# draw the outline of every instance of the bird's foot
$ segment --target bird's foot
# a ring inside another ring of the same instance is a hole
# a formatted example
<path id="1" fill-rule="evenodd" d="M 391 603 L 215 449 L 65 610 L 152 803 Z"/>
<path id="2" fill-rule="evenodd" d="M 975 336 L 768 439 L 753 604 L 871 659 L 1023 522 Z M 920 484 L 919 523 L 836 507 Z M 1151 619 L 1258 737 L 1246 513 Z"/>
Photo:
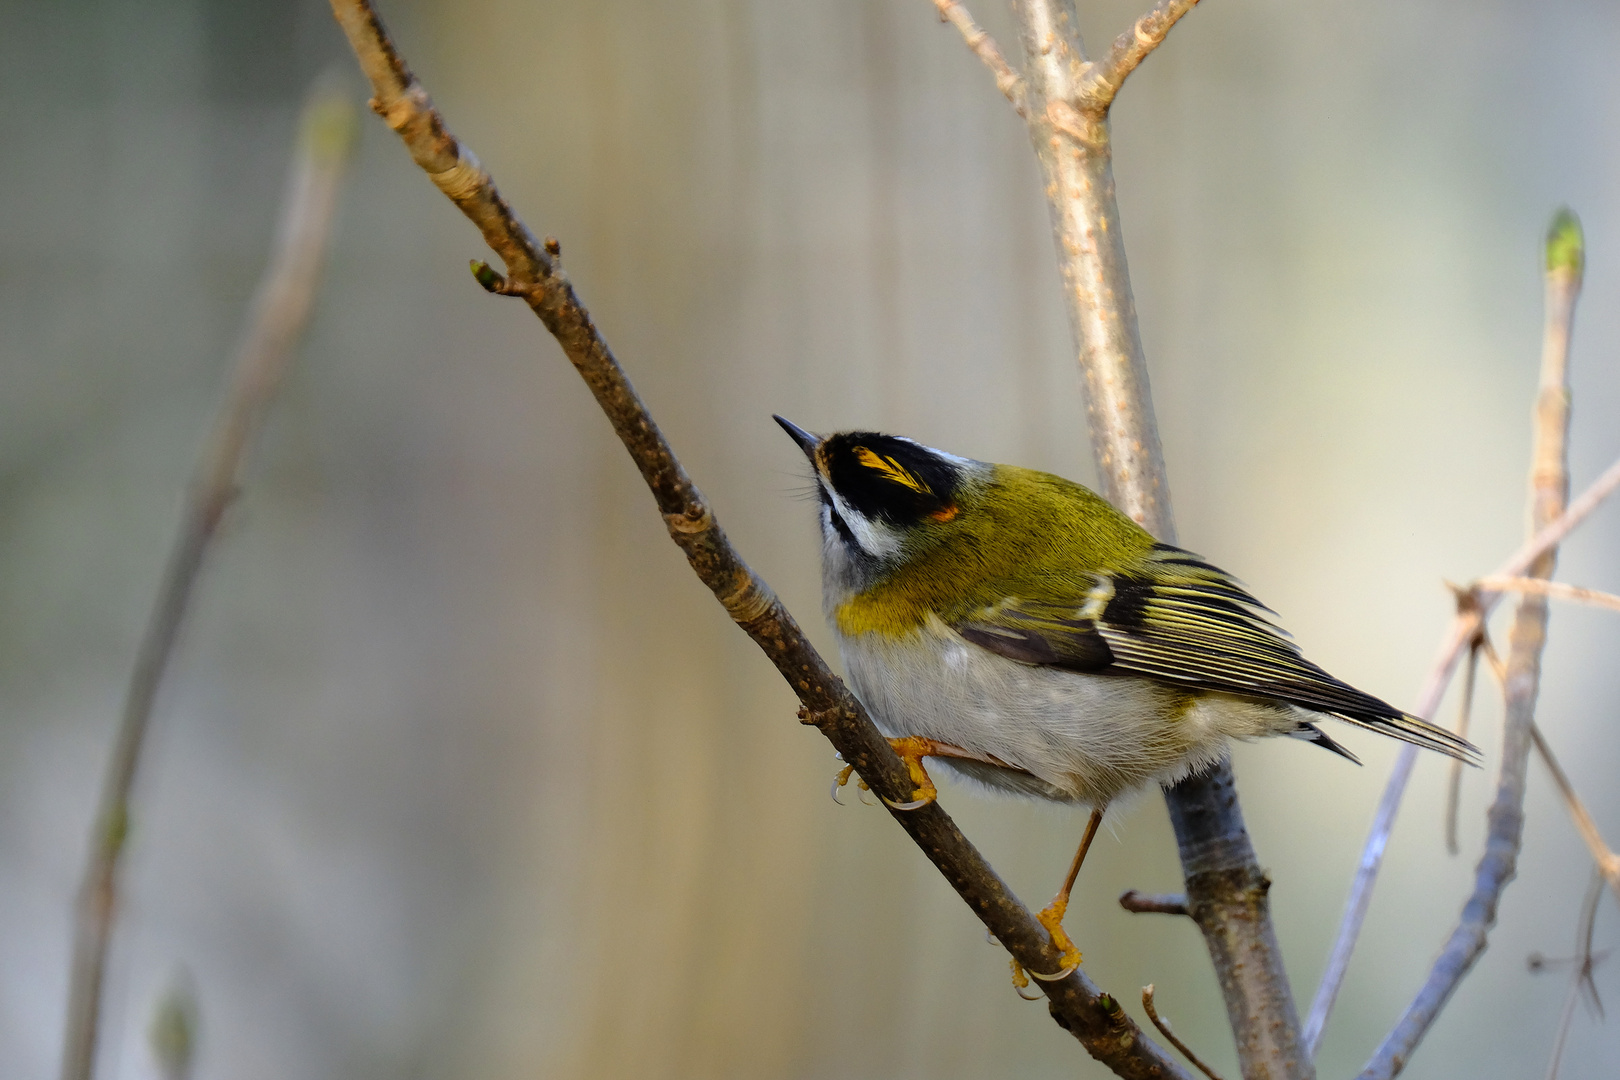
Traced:
<path id="1" fill-rule="evenodd" d="M 906 802 L 895 802 L 885 798 L 884 802 L 894 810 L 914 810 L 937 800 L 937 789 L 922 764 L 922 758 L 930 756 L 961 756 L 960 749 L 923 737 L 889 738 L 890 745 L 906 766 L 914 787 L 913 800 Z"/>
<path id="2" fill-rule="evenodd" d="M 896 802 L 884 799 L 885 804 L 896 810 L 914 810 L 937 800 L 937 789 L 921 763 L 924 757 L 946 757 L 977 761 L 1007 769 L 1015 768 L 995 755 L 970 750 L 924 737 L 912 736 L 887 740 L 906 766 L 913 784 L 913 799 L 906 802 Z M 848 783 L 854 772 L 854 765 L 845 765 L 835 777 L 832 789 L 833 800 L 838 802 L 837 791 Z M 870 790 L 863 781 L 857 780 L 862 790 Z"/>
<path id="3" fill-rule="evenodd" d="M 1034 996 L 1024 993 L 1029 986 L 1029 977 L 1045 982 L 1055 982 L 1063 979 L 1077 970 L 1083 956 L 1061 926 L 1067 904 L 1066 898 L 1061 897 L 1037 914 L 1037 921 L 1048 930 L 1053 946 L 1060 954 L 1059 970 L 1054 973 L 1044 973 L 1025 969 L 1016 959 L 1012 960 L 1013 980 L 1019 995 L 1027 1000 L 1034 1000 Z"/>

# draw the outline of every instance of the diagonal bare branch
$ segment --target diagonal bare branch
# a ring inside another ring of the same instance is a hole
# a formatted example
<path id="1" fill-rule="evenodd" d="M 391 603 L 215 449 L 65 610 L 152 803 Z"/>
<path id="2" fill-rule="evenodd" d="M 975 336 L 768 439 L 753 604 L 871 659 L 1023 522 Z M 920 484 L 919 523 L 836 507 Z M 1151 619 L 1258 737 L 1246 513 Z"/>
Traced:
<path id="1" fill-rule="evenodd" d="M 1475 887 L 1427 980 L 1361 1074 L 1362 1080 L 1387 1080 L 1400 1072 L 1459 983 L 1486 947 L 1502 892 L 1514 875 L 1523 831 L 1523 802 L 1548 615 L 1546 599 L 1528 595 L 1520 602 L 1512 625 L 1505 683 L 1506 713 L 1503 748 L 1497 792 L 1488 814 L 1487 847 L 1476 870 Z M 1540 529 L 1564 513 L 1568 501 L 1569 345 L 1584 263 L 1580 226 L 1566 209 L 1555 216 L 1546 246 L 1546 312 L 1531 475 L 1531 518 Z M 1526 568 L 1531 576 L 1548 579 L 1554 570 L 1557 552 L 1551 549 Z"/>
<path id="2" fill-rule="evenodd" d="M 314 94 L 304 111 L 297 148 L 271 259 L 262 279 L 235 360 L 231 384 L 220 407 L 211 436 L 199 454 L 178 531 L 139 648 L 90 841 L 90 850 L 78 900 L 62 1071 L 63 1080 L 89 1080 L 94 1071 L 106 959 L 117 909 L 120 863 L 129 829 L 132 790 L 157 694 L 172 655 L 208 548 L 234 495 L 239 465 L 303 333 L 313 306 L 339 188 L 346 167 L 355 124 L 352 105 L 341 96 L 325 89 Z"/>
<path id="3" fill-rule="evenodd" d="M 1474 583 L 1478 589 L 1499 592 L 1516 592 L 1575 602 L 1608 609 L 1620 611 L 1620 596 L 1564 583 L 1517 576 L 1489 576 Z"/>
<path id="4" fill-rule="evenodd" d="M 1195 1054 L 1186 1043 L 1174 1034 L 1167 1021 L 1159 1016 L 1155 1002 L 1155 988 L 1152 983 L 1142 988 L 1142 1001 L 1143 1007 L 1149 1018 L 1159 1032 L 1191 1063 L 1210 1080 L 1221 1080 L 1218 1074 Z"/>
<path id="5" fill-rule="evenodd" d="M 956 27 L 968 48 L 990 69 L 997 87 L 1013 106 L 1018 115 L 1025 116 L 1024 83 L 1010 65 L 994 39 L 976 23 L 964 5 L 954 0 L 933 0 L 941 19 Z"/>
<path id="6" fill-rule="evenodd" d="M 1594 821 L 1553 752 L 1538 723 L 1531 730 L 1533 744 L 1553 778 L 1572 820 L 1594 859 L 1595 872 L 1608 883 L 1620 903 L 1620 857 L 1605 842 Z M 1500 686 L 1506 690 L 1506 667 L 1487 636 L 1482 639 L 1481 651 L 1485 656 Z"/>
<path id="7" fill-rule="evenodd" d="M 488 290 L 521 296 L 551 332 L 586 383 L 643 475 L 673 540 L 728 613 L 773 662 L 802 702 L 801 718 L 817 727 L 878 795 L 893 803 L 911 799 L 911 776 L 859 704 L 822 659 L 764 581 L 750 569 L 715 520 L 711 508 L 686 473 L 550 252 L 540 246 L 469 151 L 453 136 L 395 48 L 369 0 L 332 0 L 333 10 L 374 90 L 373 108 L 399 133 L 414 159 L 477 226 L 508 267 L 506 278 L 483 266 L 475 273 Z M 1051 972 L 1061 966 L 1047 934 L 937 803 L 891 813 L 1012 956 L 1027 969 Z M 1124 1078 L 1187 1078 L 1187 1073 L 1082 972 L 1042 984 L 1053 1015 L 1096 1058 Z"/>
<path id="8" fill-rule="evenodd" d="M 1558 761 L 1539 726 L 1532 726 L 1531 735 L 1535 748 L 1552 776 L 1568 812 L 1594 860 L 1597 872 L 1602 875 L 1616 899 L 1620 903 L 1620 857 L 1607 845 L 1590 814 Z"/>
<path id="9" fill-rule="evenodd" d="M 1117 37 L 1105 58 L 1088 66 L 1081 84 L 1079 105 L 1083 109 L 1106 111 L 1126 79 L 1164 40 L 1175 24 L 1197 4 L 1199 0 L 1160 0 L 1152 9 L 1137 20 L 1132 28 Z"/>

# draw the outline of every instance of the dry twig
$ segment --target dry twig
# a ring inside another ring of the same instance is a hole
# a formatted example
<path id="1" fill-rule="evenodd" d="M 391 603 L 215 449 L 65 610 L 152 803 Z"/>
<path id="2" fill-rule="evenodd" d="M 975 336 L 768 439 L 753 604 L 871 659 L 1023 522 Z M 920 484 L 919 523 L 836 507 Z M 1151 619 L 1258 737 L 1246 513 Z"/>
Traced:
<path id="1" fill-rule="evenodd" d="M 1538 724 L 1533 724 L 1531 730 L 1533 744 L 1552 776 L 1571 818 L 1593 858 L 1595 871 L 1603 881 L 1607 881 L 1616 898 L 1620 903 L 1620 857 L 1606 843 L 1596 825 L 1553 752 Z M 1506 691 L 1506 667 L 1488 637 L 1482 637 L 1479 651 L 1485 656 L 1500 687 Z"/>
<path id="2" fill-rule="evenodd" d="M 1460 759 L 1452 759 L 1450 763 L 1444 825 L 1445 840 L 1448 852 L 1452 855 L 1459 854 L 1458 833 L 1458 821 L 1463 764 Z M 1469 652 L 1460 695 L 1458 720 L 1455 731 L 1459 738 L 1466 739 L 1469 730 L 1480 648 L 1484 641 L 1482 626 Z M 1472 593 L 1459 593 L 1459 604 L 1474 602 Z"/>
<path id="3" fill-rule="evenodd" d="M 1122 908 L 1133 913 L 1159 913 L 1186 916 L 1190 915 L 1186 896 L 1182 894 L 1145 894 L 1133 889 L 1127 891 L 1120 896 L 1119 901 Z"/>
<path id="4" fill-rule="evenodd" d="M 1151 1021 L 1159 1032 L 1198 1069 L 1211 1080 L 1221 1080 L 1218 1074 L 1198 1057 L 1182 1040 L 1173 1033 L 1167 1021 L 1161 1018 L 1156 1009 L 1154 998 L 1155 987 L 1152 983 L 1142 988 L 1142 1004 Z"/>
<path id="5" fill-rule="evenodd" d="M 235 480 L 243 455 L 292 356 L 312 309 L 336 200 L 355 126 L 352 104 L 328 90 L 316 93 L 304 110 L 296 156 L 271 259 L 255 298 L 244 337 L 236 353 L 233 380 L 196 466 L 180 524 L 138 652 L 90 840 L 90 850 L 78 900 L 62 1071 L 63 1080 L 89 1080 L 94 1070 L 107 951 L 116 915 L 119 865 L 129 831 L 131 793 L 157 692 L 173 652 L 204 557 L 235 491 Z"/>
<path id="6" fill-rule="evenodd" d="M 1023 80 L 1014 72 L 993 38 L 976 23 L 964 5 L 954 0 L 934 0 L 940 19 L 956 27 L 968 48 L 991 70 L 997 87 L 1009 101 L 1020 116 L 1025 115 Z"/>
<path id="7" fill-rule="evenodd" d="M 1094 107 L 1106 110 L 1129 75 L 1163 41 L 1177 21 L 1194 7 L 1200 0 L 1159 0 L 1153 9 L 1138 19 L 1131 29 L 1116 38 L 1108 54 L 1102 61 L 1089 65 L 1082 81 L 1082 100 Z"/>
<path id="8" fill-rule="evenodd" d="M 1553 1047 L 1545 1076 L 1547 1080 L 1556 1080 L 1576 1005 L 1584 989 L 1595 1012 L 1601 1017 L 1603 1010 L 1593 975 L 1596 965 L 1608 955 L 1607 949 L 1601 953 L 1594 952 L 1593 947 L 1596 914 L 1603 887 L 1603 874 L 1595 870 L 1584 897 L 1577 932 L 1576 954 L 1572 959 L 1574 971 L 1556 1031 Z M 1529 957 L 1530 971 L 1539 973 L 1560 962 L 1550 962 L 1538 953 Z"/>
<path id="9" fill-rule="evenodd" d="M 1540 676 L 1540 657 L 1546 638 L 1547 606 L 1544 597 L 1526 596 L 1520 603 L 1512 625 L 1505 683 L 1506 713 L 1502 758 L 1497 793 L 1489 812 L 1486 850 L 1477 868 L 1475 886 L 1453 932 L 1420 991 L 1364 1069 L 1361 1080 L 1386 1080 L 1400 1072 L 1460 981 L 1485 949 L 1502 891 L 1514 875 L 1523 826 L 1523 798 Z M 1531 477 L 1532 519 L 1538 529 L 1552 523 L 1565 509 L 1568 497 L 1569 343 L 1575 305 L 1582 279 L 1583 253 L 1579 223 L 1564 210 L 1555 217 L 1546 246 L 1546 314 Z M 1531 576 L 1549 578 L 1555 566 L 1556 550 L 1549 550 L 1527 568 Z"/>
<path id="10" fill-rule="evenodd" d="M 587 384 L 646 481 L 675 543 L 730 615 L 772 661 L 802 702 L 801 718 L 817 727 L 878 795 L 893 803 L 911 799 L 913 789 L 909 773 L 842 682 L 836 677 L 762 579 L 747 566 L 715 520 L 710 507 L 686 473 L 557 264 L 508 205 L 476 158 L 455 139 L 391 42 L 370 0 L 332 0 L 333 10 L 376 94 L 371 105 L 400 136 L 417 164 L 477 226 L 508 269 L 505 277 L 484 266 L 475 271 L 485 288 L 521 297 L 544 323 Z M 1046 933 L 935 801 L 915 810 L 890 812 L 994 935 L 1025 969 L 1056 971 L 1060 960 Z M 1063 979 L 1042 983 L 1054 1019 L 1078 1038 L 1087 1050 L 1121 1076 L 1139 1078 L 1187 1077 L 1185 1071 L 1084 974 L 1077 971 Z"/>
<path id="11" fill-rule="evenodd" d="M 1555 756 L 1538 725 L 1533 725 L 1531 731 L 1533 744 L 1550 772 L 1568 811 L 1594 861 L 1596 870 L 1608 884 L 1616 899 L 1620 903 L 1620 857 L 1605 842 L 1594 821 Z"/>
<path id="12" fill-rule="evenodd" d="M 1488 576 L 1474 583 L 1478 589 L 1499 592 L 1516 592 L 1575 602 L 1612 610 L 1620 611 L 1620 595 L 1570 585 L 1563 583 L 1524 577 L 1502 576 Z"/>

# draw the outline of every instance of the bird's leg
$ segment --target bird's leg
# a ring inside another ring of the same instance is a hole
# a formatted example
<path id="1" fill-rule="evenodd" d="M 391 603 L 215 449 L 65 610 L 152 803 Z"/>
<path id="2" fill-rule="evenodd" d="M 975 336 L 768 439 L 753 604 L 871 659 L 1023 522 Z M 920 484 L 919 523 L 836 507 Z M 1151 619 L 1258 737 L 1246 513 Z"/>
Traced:
<path id="1" fill-rule="evenodd" d="M 1081 961 L 1081 953 L 1063 929 L 1062 923 L 1072 890 L 1089 849 L 1100 826 L 1106 807 L 1101 805 L 1093 810 L 1078 848 L 1061 888 L 1051 903 L 1037 915 L 1037 919 L 1049 932 L 1053 945 L 1061 953 L 1062 959 L 1060 970 L 1052 975 L 1031 971 L 1030 975 L 1044 981 L 1054 981 L 1065 977 L 1078 967 Z M 1015 970 L 1015 985 L 1020 973 Z"/>

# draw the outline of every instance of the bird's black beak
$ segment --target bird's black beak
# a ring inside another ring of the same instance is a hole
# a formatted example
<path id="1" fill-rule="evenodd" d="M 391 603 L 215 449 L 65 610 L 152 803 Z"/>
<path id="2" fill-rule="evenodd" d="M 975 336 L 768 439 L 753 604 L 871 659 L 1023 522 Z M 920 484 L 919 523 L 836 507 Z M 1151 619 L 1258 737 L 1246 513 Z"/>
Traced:
<path id="1" fill-rule="evenodd" d="M 813 464 L 815 451 L 821 441 L 819 437 L 801 428 L 779 415 L 773 414 L 773 418 L 797 444 Z"/>

